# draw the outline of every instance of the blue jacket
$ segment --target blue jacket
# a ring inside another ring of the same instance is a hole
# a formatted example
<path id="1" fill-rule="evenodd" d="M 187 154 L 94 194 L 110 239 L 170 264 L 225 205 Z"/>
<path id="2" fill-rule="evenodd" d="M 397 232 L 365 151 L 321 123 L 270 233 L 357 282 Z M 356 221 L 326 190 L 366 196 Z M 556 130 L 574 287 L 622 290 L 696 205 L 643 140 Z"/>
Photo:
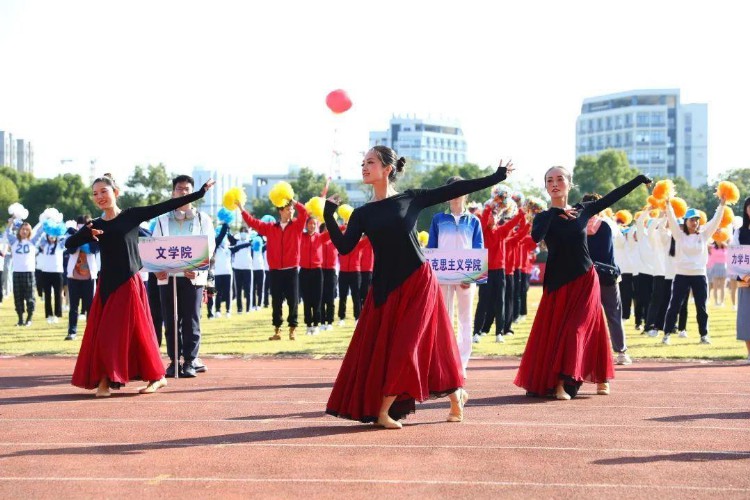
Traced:
<path id="1" fill-rule="evenodd" d="M 438 213 L 434 216 L 429 230 L 429 236 L 427 248 L 456 249 L 480 249 L 484 247 L 483 235 L 479 219 L 474 215 L 466 211 L 461 215 L 457 223 L 455 217 L 449 212 Z"/>

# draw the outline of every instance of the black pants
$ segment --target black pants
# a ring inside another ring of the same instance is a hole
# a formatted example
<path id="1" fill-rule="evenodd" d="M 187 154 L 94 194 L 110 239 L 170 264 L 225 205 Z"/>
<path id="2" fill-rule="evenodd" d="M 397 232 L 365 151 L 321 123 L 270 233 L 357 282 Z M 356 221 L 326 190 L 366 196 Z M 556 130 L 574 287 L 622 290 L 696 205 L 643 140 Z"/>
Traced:
<path id="1" fill-rule="evenodd" d="M 304 323 L 309 327 L 318 326 L 321 322 L 321 306 L 323 287 L 323 272 L 321 268 L 307 269 L 302 268 L 299 275 L 303 304 Z"/>
<path id="2" fill-rule="evenodd" d="M 38 269 L 37 268 L 34 272 L 35 284 L 37 294 L 39 298 L 43 298 L 43 282 L 41 278 L 42 271 Z"/>
<path id="3" fill-rule="evenodd" d="M 354 319 L 358 320 L 361 310 L 360 288 L 361 282 L 360 272 L 340 272 L 338 281 L 339 299 L 338 317 L 342 320 L 346 318 L 346 304 L 348 296 L 351 292 L 354 312 Z"/>
<path id="4" fill-rule="evenodd" d="M 679 311 L 677 325 L 678 323 L 678 330 L 681 331 L 686 330 L 687 326 L 688 314 L 688 297 L 686 297 L 681 306 Z M 666 295 L 663 304 L 664 309 L 663 316 L 666 317 L 666 312 L 670 302 L 672 290 L 672 281 L 674 281 L 670 279 L 665 281 L 665 293 Z"/>
<path id="5" fill-rule="evenodd" d="M 147 295 L 153 324 L 158 344 L 161 348 L 163 337 L 163 333 L 164 323 L 162 315 L 160 292 L 157 279 L 155 273 L 149 273 L 147 283 Z"/>
<path id="6" fill-rule="evenodd" d="M 641 273 L 635 277 L 635 320 L 636 326 L 643 325 L 647 319 L 648 313 L 648 308 L 650 303 L 653 290 L 653 276 L 651 275 Z"/>
<path id="7" fill-rule="evenodd" d="M 333 324 L 335 313 L 335 304 L 337 281 L 336 269 L 323 269 L 322 311 L 322 322 L 325 324 Z"/>
<path id="8" fill-rule="evenodd" d="M 687 297 L 692 290 L 696 311 L 696 317 L 701 337 L 708 335 L 708 316 L 706 306 L 708 298 L 708 287 L 706 275 L 691 276 L 683 275 L 676 275 L 672 283 L 672 293 L 665 321 L 665 333 L 670 334 L 676 330 L 677 317 L 683 302 L 687 303 Z"/>
<path id="9" fill-rule="evenodd" d="M 0 259 L 0 303 L 2 303 L 3 299 L 4 292 L 3 288 L 4 284 L 3 277 L 3 272 L 2 268 L 3 264 L 2 259 Z"/>
<path id="10" fill-rule="evenodd" d="M 252 307 L 260 307 L 263 301 L 264 277 L 264 270 L 253 270 L 252 303 Z"/>
<path id="11" fill-rule="evenodd" d="M 368 292 L 371 285 L 372 279 L 372 271 L 360 271 L 360 299 L 361 307 L 363 307 Z"/>
<path id="12" fill-rule="evenodd" d="M 645 330 L 663 330 L 665 317 L 669 299 L 672 291 L 666 288 L 667 281 L 664 276 L 654 276 L 651 300 L 648 307 L 648 312 L 646 322 Z M 671 279 L 670 284 L 671 287 Z"/>
<path id="13" fill-rule="evenodd" d="M 225 303 L 225 311 L 226 313 L 230 312 L 231 304 L 231 293 L 232 275 L 228 274 L 220 274 L 214 276 L 215 281 L 216 293 L 214 301 L 215 311 L 220 312 L 222 303 Z"/>
<path id="14" fill-rule="evenodd" d="M 94 292 L 94 280 L 81 280 L 69 278 L 68 284 L 69 301 L 70 305 L 68 323 L 69 323 L 68 334 L 75 335 L 77 332 L 77 327 L 79 312 L 79 302 L 80 304 L 80 312 L 86 314 L 89 312 L 93 298 Z"/>
<path id="15" fill-rule="evenodd" d="M 62 296 L 61 296 L 63 280 L 63 273 L 47 272 L 42 271 L 40 274 L 40 279 L 44 296 L 45 306 L 45 317 L 49 318 L 54 315 L 56 317 L 62 317 Z M 54 312 L 53 309 L 53 298 L 54 300 Z"/>
<path id="16" fill-rule="evenodd" d="M 515 312 L 514 310 L 515 306 L 514 298 L 515 280 L 514 275 L 510 274 L 505 274 L 505 303 L 504 326 L 503 334 L 512 331 L 512 324 Z"/>
<path id="17" fill-rule="evenodd" d="M 482 332 L 489 332 L 494 322 L 495 326 L 495 335 L 504 333 L 505 303 L 505 275 L 502 269 L 496 270 L 489 270 L 486 284 L 484 286 L 484 304 L 482 304 L 483 320 L 479 329 L 477 329 L 478 324 L 475 317 L 474 334 Z M 477 309 L 481 309 L 479 303 Z M 480 295 L 480 302 L 483 300 Z"/>
<path id="18" fill-rule="evenodd" d="M 523 316 L 527 316 L 528 312 L 527 305 L 527 299 L 528 293 L 530 286 L 530 274 L 524 273 L 522 271 L 521 278 L 521 292 L 520 315 Z"/>
<path id="19" fill-rule="evenodd" d="M 249 311 L 251 303 L 251 284 L 252 270 L 238 269 L 234 269 L 235 277 L 237 281 L 236 285 L 237 295 L 236 293 L 237 310 L 239 313 L 243 312 L 243 295 L 245 299 L 245 306 L 244 311 Z"/>
<path id="20" fill-rule="evenodd" d="M 13 289 L 15 309 L 18 315 L 19 321 L 23 321 L 24 303 L 26 307 L 27 319 L 31 319 L 35 308 L 35 298 L 34 294 L 35 282 L 35 277 L 33 272 L 13 272 Z"/>
<path id="21" fill-rule="evenodd" d="M 271 276 L 270 271 L 266 270 L 265 269 L 264 274 L 265 280 L 264 278 L 263 299 L 263 307 L 267 308 L 269 305 L 269 299 L 271 287 Z"/>
<path id="22" fill-rule="evenodd" d="M 634 299 L 634 276 L 630 273 L 622 273 L 619 285 L 622 304 L 622 316 L 624 320 L 630 319 L 631 310 Z"/>
<path id="23" fill-rule="evenodd" d="M 522 281 L 521 270 L 519 269 L 514 271 L 514 300 L 513 321 L 517 321 L 521 313 L 521 305 L 522 285 Z"/>
<path id="24" fill-rule="evenodd" d="M 286 300 L 289 312 L 287 320 L 289 327 L 295 327 L 298 325 L 299 281 L 297 267 L 292 269 L 276 270 L 270 270 L 271 288 L 272 321 L 273 327 L 280 328 L 283 324 L 282 314 L 283 312 L 283 304 Z"/>
<path id="25" fill-rule="evenodd" d="M 177 277 L 177 308 L 178 344 L 177 349 L 186 363 L 192 362 L 198 356 L 201 337 L 200 322 L 201 310 L 203 299 L 203 287 L 193 285 L 189 279 L 182 277 Z M 167 285 L 159 286 L 162 314 L 164 321 L 167 350 L 170 360 L 175 361 L 174 330 L 173 286 L 172 282 L 174 278 L 170 277 Z"/>

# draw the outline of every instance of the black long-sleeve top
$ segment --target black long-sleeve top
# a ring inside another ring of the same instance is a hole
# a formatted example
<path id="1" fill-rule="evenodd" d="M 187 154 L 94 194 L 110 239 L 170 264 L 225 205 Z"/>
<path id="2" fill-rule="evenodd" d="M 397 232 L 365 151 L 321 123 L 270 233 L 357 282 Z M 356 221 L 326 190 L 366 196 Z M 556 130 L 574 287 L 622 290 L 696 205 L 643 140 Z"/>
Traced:
<path id="1" fill-rule="evenodd" d="M 367 235 L 372 245 L 374 253 L 374 267 L 372 281 L 374 299 L 377 307 L 386 301 L 388 294 L 397 288 L 416 270 L 426 261 L 419 244 L 415 227 L 419 214 L 424 208 L 448 201 L 454 198 L 480 190 L 502 181 L 506 178 L 506 170 L 503 166 L 491 175 L 477 179 L 460 181 L 433 189 L 422 189 L 408 190 L 385 199 L 368 203 L 354 210 L 349 219 L 346 232 L 342 233 L 333 216 L 338 205 L 327 201 L 324 212 L 324 218 L 333 243 L 340 254 L 348 254 L 354 249 L 363 233 Z"/>
<path id="2" fill-rule="evenodd" d="M 205 185 L 199 190 L 185 196 L 171 199 L 161 203 L 144 207 L 136 207 L 124 210 L 114 218 L 107 221 L 100 217 L 92 220 L 92 227 L 104 232 L 97 237 L 101 255 L 101 269 L 99 273 L 98 289 L 101 296 L 102 304 L 120 286 L 127 281 L 141 269 L 142 265 L 138 249 L 138 241 L 139 225 L 143 222 L 171 211 L 202 198 L 205 194 L 206 190 Z M 72 249 L 93 241 L 91 229 L 87 226 L 83 226 L 76 234 L 68 238 L 65 243 L 67 249 Z"/>
<path id="3" fill-rule="evenodd" d="M 645 174 L 638 177 L 615 189 L 600 199 L 582 204 L 577 217 L 572 219 L 567 219 L 559 216 L 564 212 L 559 208 L 553 207 L 537 215 L 534 219 L 531 234 L 534 241 L 538 243 L 544 239 L 549 252 L 545 271 L 544 286 L 549 291 L 554 291 L 589 271 L 593 264 L 588 250 L 586 230 L 587 224 L 590 218 L 618 201 L 642 184 L 652 182 Z"/>

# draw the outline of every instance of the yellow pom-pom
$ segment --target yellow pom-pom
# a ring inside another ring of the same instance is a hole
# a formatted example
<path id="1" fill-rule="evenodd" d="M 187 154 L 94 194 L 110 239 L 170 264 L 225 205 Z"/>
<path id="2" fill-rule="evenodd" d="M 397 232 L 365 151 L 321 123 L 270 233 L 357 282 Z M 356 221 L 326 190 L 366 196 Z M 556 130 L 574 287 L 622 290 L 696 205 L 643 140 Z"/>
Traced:
<path id="1" fill-rule="evenodd" d="M 607 207 L 604 211 L 604 215 L 609 218 L 614 218 L 614 211 L 610 208 L 612 207 Z"/>
<path id="2" fill-rule="evenodd" d="M 727 181 L 723 181 L 718 184 L 716 192 L 717 197 L 724 198 L 727 204 L 733 204 L 739 201 L 740 195 L 738 187 L 734 183 Z"/>
<path id="3" fill-rule="evenodd" d="M 429 239 L 429 233 L 425 231 L 422 231 L 418 233 L 418 240 L 421 246 L 422 247 L 426 247 L 428 243 Z"/>
<path id="4" fill-rule="evenodd" d="M 727 242 L 731 238 L 731 234 L 729 233 L 728 229 L 724 228 L 720 228 L 722 229 L 717 230 L 712 237 L 714 241 L 719 243 L 723 243 Z"/>
<path id="5" fill-rule="evenodd" d="M 242 208 L 246 204 L 247 200 L 246 194 L 244 190 L 238 187 L 235 187 L 230 189 L 224 194 L 223 199 L 223 206 L 228 210 L 233 211 L 238 208 L 238 203 Z"/>
<path id="6" fill-rule="evenodd" d="M 324 209 L 325 201 L 322 197 L 312 197 L 305 205 L 305 207 L 311 217 L 315 217 L 319 220 L 323 220 L 323 213 Z"/>
<path id="7" fill-rule="evenodd" d="M 675 187 L 673 181 L 667 179 L 656 182 L 652 194 L 656 198 L 662 200 L 675 195 Z"/>
<path id="8" fill-rule="evenodd" d="M 706 224 L 707 220 L 707 216 L 705 212 L 701 210 L 697 210 L 697 211 L 699 214 L 700 219 L 699 220 L 701 226 Z"/>
<path id="9" fill-rule="evenodd" d="M 719 227 L 724 228 L 731 226 L 733 223 L 734 215 L 730 207 L 725 206 L 723 212 L 721 221 Z"/>
<path id="10" fill-rule="evenodd" d="M 269 193 L 269 198 L 273 205 L 279 208 L 284 207 L 290 203 L 294 198 L 294 192 L 292 186 L 288 183 L 284 181 L 279 181 L 271 189 Z"/>
<path id="11" fill-rule="evenodd" d="M 657 209 L 653 209 L 649 211 L 649 215 L 651 218 L 655 218 L 659 217 L 659 210 Z"/>
<path id="12" fill-rule="evenodd" d="M 662 210 L 666 209 L 666 199 L 661 199 L 656 197 L 652 195 L 647 198 L 647 201 L 649 205 L 653 208 Z"/>
<path id="13" fill-rule="evenodd" d="M 638 211 L 633 215 L 634 219 L 638 219 L 641 215 L 644 212 L 640 211 Z"/>
<path id="14" fill-rule="evenodd" d="M 354 209 L 350 205 L 346 204 L 342 204 L 344 205 L 339 206 L 338 211 L 339 216 L 342 218 L 345 223 L 348 223 L 350 217 Z"/>
<path id="15" fill-rule="evenodd" d="M 670 203 L 674 212 L 676 217 L 679 218 L 683 218 L 688 209 L 687 204 L 684 199 L 677 197 L 673 197 L 675 198 L 671 198 Z"/>
<path id="16" fill-rule="evenodd" d="M 617 223 L 623 225 L 627 226 L 631 223 L 633 219 L 633 215 L 627 210 L 619 210 L 615 215 L 615 219 Z"/>

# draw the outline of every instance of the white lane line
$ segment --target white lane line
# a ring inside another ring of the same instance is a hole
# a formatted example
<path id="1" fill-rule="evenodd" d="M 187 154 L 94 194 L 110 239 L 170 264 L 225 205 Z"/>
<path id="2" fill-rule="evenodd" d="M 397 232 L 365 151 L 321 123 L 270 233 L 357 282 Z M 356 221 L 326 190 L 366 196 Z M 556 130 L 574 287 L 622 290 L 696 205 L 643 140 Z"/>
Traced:
<path id="1" fill-rule="evenodd" d="M 353 444 L 319 443 L 237 443 L 225 442 L 207 443 L 203 442 L 155 443 L 94 442 L 21 442 L 17 443 L 9 442 L 0 442 L 0 447 L 46 447 L 50 448 L 67 447 L 85 447 L 90 448 L 113 447 L 162 448 L 197 447 L 202 446 L 211 447 L 288 448 L 315 448 L 348 449 L 366 448 L 373 449 L 423 449 L 430 450 L 435 449 L 458 450 L 501 450 L 585 452 L 620 453 L 639 454 L 644 453 L 664 455 L 678 453 L 683 454 L 716 455 L 729 456 L 750 457 L 750 451 L 714 450 L 653 449 L 606 448 L 584 447 L 519 446 L 506 445 L 422 445 L 365 443 Z"/>
<path id="2" fill-rule="evenodd" d="M 250 416 L 233 419 L 176 419 L 134 418 L 0 418 L 0 422 L 89 422 L 112 423 L 138 423 L 142 424 L 153 423 L 217 423 L 248 424 L 252 425 L 261 424 L 286 423 L 298 424 L 302 421 L 306 424 L 326 424 L 331 427 L 355 426 L 355 423 L 342 420 L 337 421 L 332 418 L 321 420 L 289 418 L 254 419 Z M 746 427 L 704 426 L 689 426 L 673 423 L 643 424 L 639 425 L 627 424 L 601 424 L 576 422 L 572 423 L 550 422 L 488 421 L 465 421 L 461 425 L 476 426 L 553 427 L 576 428 L 623 428 L 671 430 L 721 430 L 741 432 L 750 432 L 750 424 Z"/>
<path id="3" fill-rule="evenodd" d="M 124 482 L 137 483 L 153 481 L 177 483 L 196 482 L 207 483 L 262 483 L 295 484 L 317 483 L 326 484 L 411 485 L 459 486 L 472 487 L 478 486 L 511 487 L 557 488 L 578 489 L 582 488 L 597 489 L 660 490 L 707 492 L 750 492 L 750 488 L 674 485 L 599 483 L 546 483 L 515 481 L 478 481 L 371 479 L 293 478 L 228 478 L 206 477 L 122 477 L 118 478 L 110 477 L 9 477 L 0 477 L 0 481 L 13 482 L 77 482 L 120 483 Z"/>

